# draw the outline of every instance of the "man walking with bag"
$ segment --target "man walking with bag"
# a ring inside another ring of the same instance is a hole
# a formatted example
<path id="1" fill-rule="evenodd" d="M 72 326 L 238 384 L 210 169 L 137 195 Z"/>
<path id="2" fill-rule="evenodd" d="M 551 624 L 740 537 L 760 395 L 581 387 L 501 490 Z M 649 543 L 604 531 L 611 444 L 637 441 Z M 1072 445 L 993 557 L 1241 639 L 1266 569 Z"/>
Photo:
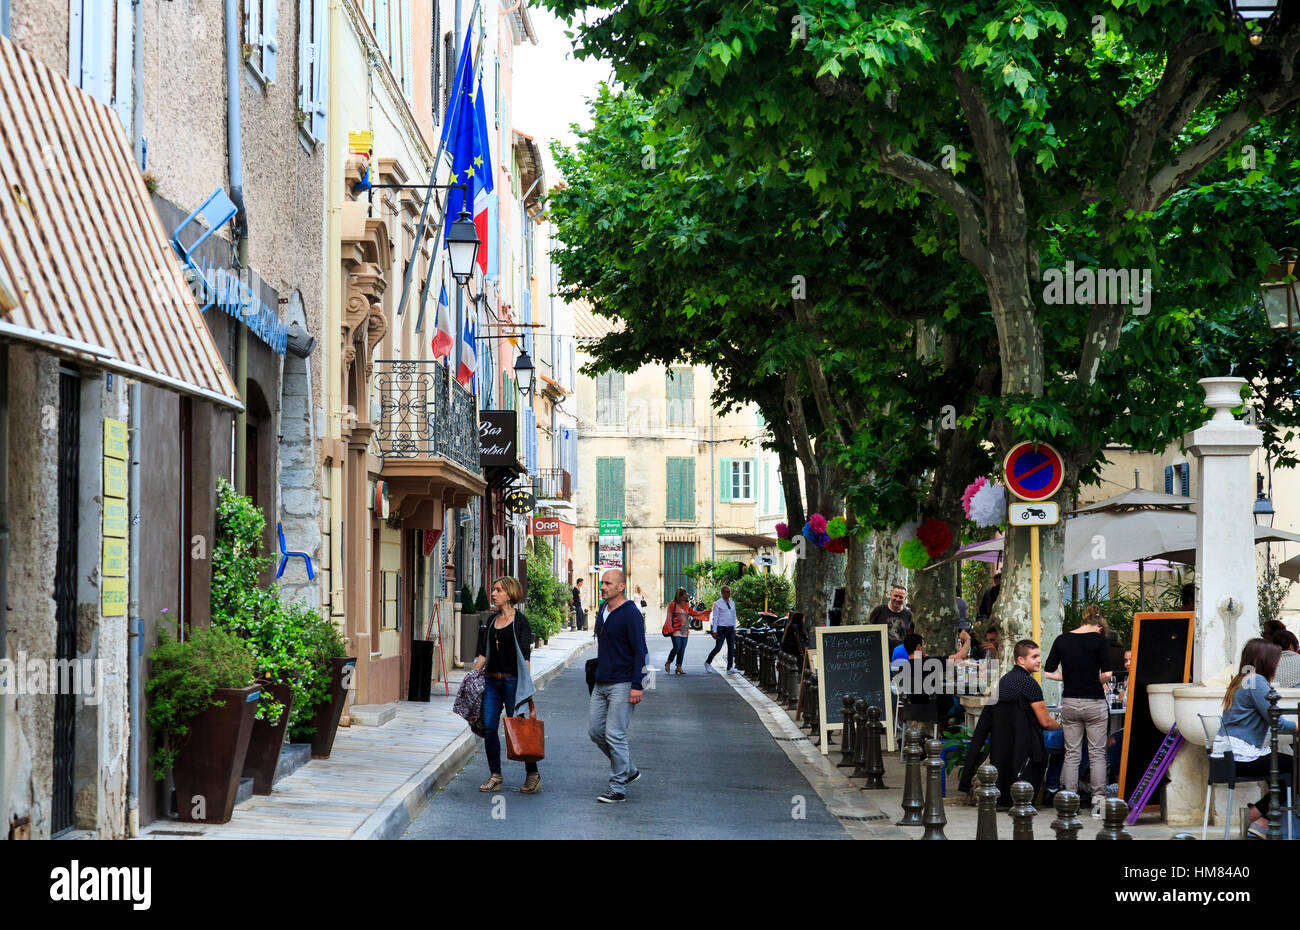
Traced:
<path id="1" fill-rule="evenodd" d="M 737 619 L 735 603 L 731 599 L 731 588 L 725 584 L 721 589 L 721 599 L 714 602 L 712 609 L 712 635 L 717 642 L 706 659 L 704 668 L 708 671 L 714 658 L 719 653 L 725 641 L 727 648 L 727 673 L 735 672 L 733 660 L 734 641 Z"/>
<path id="2" fill-rule="evenodd" d="M 626 575 L 622 570 L 611 569 L 602 576 L 603 616 L 596 617 L 595 632 L 598 644 L 594 686 L 589 704 L 589 737 L 610 761 L 609 789 L 596 800 L 602 803 L 618 803 L 626 800 L 626 787 L 642 774 L 632 764 L 628 742 L 628 729 L 633 709 L 642 700 L 642 687 L 647 655 L 643 616 L 637 606 L 625 597 Z"/>

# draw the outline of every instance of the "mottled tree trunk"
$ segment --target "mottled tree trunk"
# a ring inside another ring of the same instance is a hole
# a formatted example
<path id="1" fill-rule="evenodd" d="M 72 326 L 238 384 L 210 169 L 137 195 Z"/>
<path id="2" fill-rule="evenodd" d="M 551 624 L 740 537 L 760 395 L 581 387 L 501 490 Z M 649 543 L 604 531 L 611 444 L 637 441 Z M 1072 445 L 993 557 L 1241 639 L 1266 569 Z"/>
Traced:
<path id="1" fill-rule="evenodd" d="M 871 610 L 871 573 L 874 544 L 874 534 L 862 539 L 851 533 L 848 539 L 848 550 L 845 554 L 845 582 L 846 594 L 844 610 L 845 622 L 849 624 L 864 623 Z M 852 507 L 847 507 L 847 516 L 850 526 L 854 526 L 855 516 Z"/>

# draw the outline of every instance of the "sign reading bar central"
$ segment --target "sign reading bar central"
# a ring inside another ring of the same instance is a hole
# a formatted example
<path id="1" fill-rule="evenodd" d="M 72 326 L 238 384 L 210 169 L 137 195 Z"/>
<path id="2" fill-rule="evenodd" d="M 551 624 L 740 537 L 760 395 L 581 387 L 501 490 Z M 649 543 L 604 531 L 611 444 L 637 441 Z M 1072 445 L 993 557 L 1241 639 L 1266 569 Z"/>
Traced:
<path id="1" fill-rule="evenodd" d="M 517 465 L 517 412 L 512 410 L 488 410 L 479 412 L 480 467 L 511 467 Z"/>

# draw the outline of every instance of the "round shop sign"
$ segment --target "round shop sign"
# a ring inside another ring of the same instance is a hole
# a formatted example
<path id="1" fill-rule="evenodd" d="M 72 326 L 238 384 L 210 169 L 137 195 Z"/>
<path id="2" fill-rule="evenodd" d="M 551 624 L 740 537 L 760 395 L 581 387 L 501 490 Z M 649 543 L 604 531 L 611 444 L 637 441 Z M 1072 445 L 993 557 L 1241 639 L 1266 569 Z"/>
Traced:
<path id="1" fill-rule="evenodd" d="M 1058 452 L 1049 444 L 1026 441 L 1017 444 L 1009 451 L 1004 461 L 1004 479 L 1007 487 L 1015 496 L 1028 501 L 1044 501 L 1055 495 L 1062 485 L 1064 474 L 1063 460 Z"/>
<path id="2" fill-rule="evenodd" d="M 522 488 L 509 491 L 504 497 L 504 507 L 511 515 L 522 516 L 530 513 L 536 508 L 536 499 L 530 491 Z"/>

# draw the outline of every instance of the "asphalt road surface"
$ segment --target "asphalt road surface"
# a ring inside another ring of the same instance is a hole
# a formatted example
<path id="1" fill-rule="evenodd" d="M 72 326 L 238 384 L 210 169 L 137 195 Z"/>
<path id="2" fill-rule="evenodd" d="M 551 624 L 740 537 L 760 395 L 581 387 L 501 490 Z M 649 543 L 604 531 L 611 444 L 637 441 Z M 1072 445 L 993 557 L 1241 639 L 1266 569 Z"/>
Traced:
<path id="1" fill-rule="evenodd" d="M 477 787 L 489 777 L 481 743 L 463 770 L 435 797 L 405 833 L 403 839 L 491 838 L 496 839 L 849 839 L 849 835 L 832 815 L 747 704 L 723 679 L 724 673 L 704 670 L 703 660 L 714 643 L 707 633 L 693 632 L 688 641 L 684 676 L 662 674 L 670 643 L 661 636 L 647 635 L 652 665 L 657 668 L 655 687 L 633 713 L 629 738 L 633 762 L 644 774 L 629 790 L 626 804 L 600 804 L 595 799 L 607 788 L 608 762 L 587 736 L 588 694 L 584 676 L 584 660 L 595 655 L 594 648 L 580 655 L 573 665 L 539 692 L 535 703 L 546 728 L 546 757 L 539 765 L 543 785 L 535 796 L 517 792 L 525 777 L 523 764 L 506 760 L 502 727 L 504 789 L 498 793 L 481 793 Z"/>

